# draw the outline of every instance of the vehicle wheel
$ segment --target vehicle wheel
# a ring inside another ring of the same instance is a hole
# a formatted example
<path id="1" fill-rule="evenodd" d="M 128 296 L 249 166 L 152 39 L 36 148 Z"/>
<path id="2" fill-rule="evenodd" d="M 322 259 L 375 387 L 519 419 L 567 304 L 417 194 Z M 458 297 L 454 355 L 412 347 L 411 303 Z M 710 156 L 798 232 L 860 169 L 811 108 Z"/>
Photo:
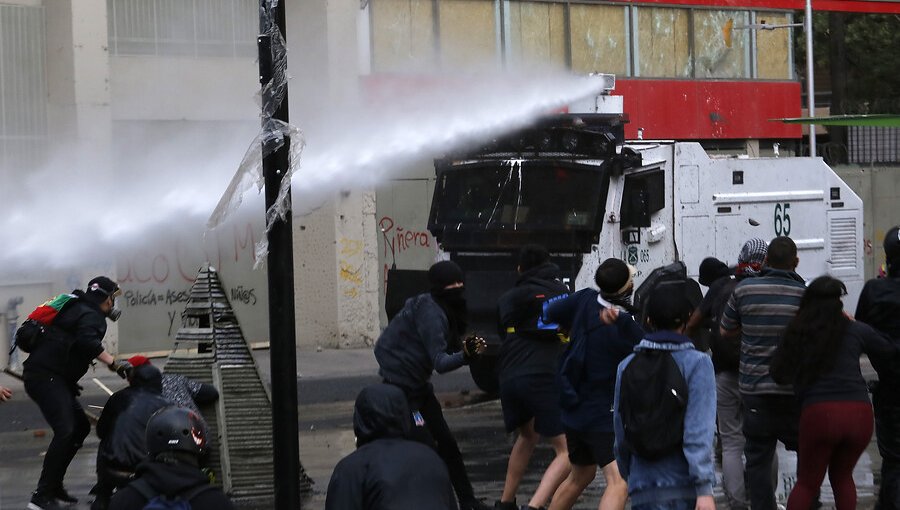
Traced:
<path id="1" fill-rule="evenodd" d="M 499 382 L 496 370 L 498 359 L 497 355 L 485 354 L 470 363 L 469 367 L 472 378 L 478 388 L 486 393 L 493 395 L 497 394 L 499 390 Z"/>

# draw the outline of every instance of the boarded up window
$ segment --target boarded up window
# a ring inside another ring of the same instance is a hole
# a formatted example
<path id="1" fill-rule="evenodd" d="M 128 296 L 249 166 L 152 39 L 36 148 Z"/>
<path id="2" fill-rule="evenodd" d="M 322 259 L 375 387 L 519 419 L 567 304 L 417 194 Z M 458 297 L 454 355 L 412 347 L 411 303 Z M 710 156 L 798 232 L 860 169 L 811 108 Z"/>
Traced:
<path id="1" fill-rule="evenodd" d="M 685 9 L 646 7 L 640 7 L 637 11 L 637 52 L 636 59 L 639 76 L 654 77 L 691 77 L 691 67 L 689 39 L 689 11 Z"/>
<path id="2" fill-rule="evenodd" d="M 507 64 L 511 67 L 549 66 L 562 68 L 567 66 L 564 4 L 541 2 L 511 2 L 508 4 L 509 30 L 507 37 Z"/>
<path id="3" fill-rule="evenodd" d="M 695 78 L 750 78 L 747 49 L 749 48 L 749 30 L 743 29 L 732 30 L 731 47 L 727 47 L 723 30 L 730 19 L 735 27 L 746 27 L 749 22 L 749 14 L 745 11 L 735 11 L 703 10 L 699 9 L 694 11 L 694 34 Z"/>
<path id="4" fill-rule="evenodd" d="M 759 30 L 756 35 L 757 51 L 757 77 L 763 79 L 780 79 L 784 80 L 791 79 L 790 40 L 791 30 L 786 28 L 781 28 L 772 30 Z M 786 13 L 759 12 L 757 16 L 757 23 L 763 23 L 771 25 L 777 25 L 791 23 L 793 19 Z"/>
<path id="5" fill-rule="evenodd" d="M 623 75 L 628 75 L 628 48 L 627 15 L 625 7 L 601 5 L 570 4 L 571 55 L 573 71 L 584 73 L 593 72 L 602 72 Z"/>
<path id="6" fill-rule="evenodd" d="M 372 41 L 372 69 L 377 72 L 389 72 L 418 71 L 434 69 L 436 65 L 433 23 L 433 9 L 431 0 L 372 0 L 371 5 Z"/>
<path id="7" fill-rule="evenodd" d="M 500 67 L 496 15 L 496 4 L 489 0 L 441 0 L 439 4 L 440 36 L 440 49 L 442 68 L 450 70 L 475 70 Z"/>

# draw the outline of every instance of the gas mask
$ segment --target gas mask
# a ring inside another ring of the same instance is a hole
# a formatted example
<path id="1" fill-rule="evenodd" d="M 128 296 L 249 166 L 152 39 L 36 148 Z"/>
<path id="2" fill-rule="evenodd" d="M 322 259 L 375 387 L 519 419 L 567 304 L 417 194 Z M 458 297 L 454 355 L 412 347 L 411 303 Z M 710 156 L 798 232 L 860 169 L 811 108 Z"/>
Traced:
<path id="1" fill-rule="evenodd" d="M 112 305 L 110 309 L 106 314 L 107 318 L 114 322 L 118 321 L 122 314 L 122 309 L 118 305 L 118 299 L 112 296 Z"/>

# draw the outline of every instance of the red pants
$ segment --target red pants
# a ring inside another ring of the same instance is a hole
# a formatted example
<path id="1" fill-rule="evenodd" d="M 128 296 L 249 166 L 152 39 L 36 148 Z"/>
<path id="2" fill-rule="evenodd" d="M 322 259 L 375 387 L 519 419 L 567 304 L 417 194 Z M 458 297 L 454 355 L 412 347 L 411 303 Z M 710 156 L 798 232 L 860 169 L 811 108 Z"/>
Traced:
<path id="1" fill-rule="evenodd" d="M 868 402 L 846 401 L 835 401 L 812 404 L 803 408 L 800 419 L 797 482 L 790 495 L 787 506 L 789 510 L 808 510 L 814 502 L 827 470 L 833 491 L 837 510 L 851 510 L 856 508 L 856 488 L 852 476 L 853 469 L 872 436 L 874 424 L 872 406 Z"/>

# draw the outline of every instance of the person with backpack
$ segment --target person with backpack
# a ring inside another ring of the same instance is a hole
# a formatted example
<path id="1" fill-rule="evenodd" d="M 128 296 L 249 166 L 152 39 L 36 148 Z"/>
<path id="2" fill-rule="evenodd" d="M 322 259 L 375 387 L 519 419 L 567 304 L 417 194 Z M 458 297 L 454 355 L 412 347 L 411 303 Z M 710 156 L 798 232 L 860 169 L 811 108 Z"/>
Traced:
<path id="1" fill-rule="evenodd" d="M 588 288 L 549 303 L 544 317 L 545 321 L 559 324 L 560 329 L 568 332 L 571 339 L 560 363 L 559 373 L 561 390 L 560 401 L 569 457 L 572 467 L 570 474 L 555 493 L 549 506 L 551 510 L 570 509 L 587 486 L 594 480 L 599 465 L 608 484 L 598 506 L 602 510 L 622 510 L 627 498 L 627 487 L 619 472 L 615 459 L 612 409 L 616 367 L 633 350 L 634 346 L 643 336 L 643 331 L 629 313 L 618 314 L 611 325 L 603 322 L 600 316 L 605 310 L 631 309 L 631 299 L 635 269 L 619 259 L 610 258 L 602 262 L 595 273 L 595 281 L 600 291 Z"/>
<path id="2" fill-rule="evenodd" d="M 458 510 L 447 467 L 433 449 L 409 438 L 411 430 L 411 413 L 404 394 L 398 387 L 386 384 L 374 384 L 363 389 L 356 398 L 353 423 L 357 449 L 339 461 L 333 470 L 327 490 L 325 510 L 382 510 L 405 509 Z"/>
<path id="3" fill-rule="evenodd" d="M 113 494 L 109 504 L 109 510 L 233 510 L 233 504 L 219 487 L 211 485 L 208 476 L 199 467 L 200 459 L 207 445 L 207 430 L 201 418 L 191 410 L 175 406 L 169 406 L 156 412 L 147 423 L 146 438 L 148 458 L 138 466 L 135 480 Z"/>
<path id="4" fill-rule="evenodd" d="M 714 371 L 710 357 L 696 350 L 684 331 L 692 310 L 683 290 L 679 285 L 662 285 L 650 295 L 646 308 L 646 324 L 653 332 L 646 335 L 617 369 L 615 387 L 614 418 L 617 460 L 621 474 L 626 479 L 632 510 L 714 510 L 713 488 L 716 478 L 713 460 L 713 442 L 715 430 L 716 395 Z"/>
<path id="5" fill-rule="evenodd" d="M 771 378 L 770 369 L 772 358 L 788 325 L 796 314 L 806 287 L 803 279 L 794 271 L 799 262 L 796 244 L 789 237 L 780 236 L 769 242 L 764 267 L 758 276 L 741 281 L 735 288 L 722 314 L 720 333 L 723 339 L 741 338 L 739 384 L 743 405 L 743 431 L 746 441 L 744 453 L 747 467 L 747 484 L 750 506 L 753 510 L 776 510 L 774 464 L 777 441 L 782 442 L 788 451 L 798 451 L 799 408 L 792 386 L 779 384 Z"/>
<path id="6" fill-rule="evenodd" d="M 900 394 L 897 390 L 900 385 L 900 371 L 891 366 L 891 360 L 876 356 L 869 356 L 870 361 L 879 374 L 879 380 L 873 387 L 873 398 L 876 440 L 882 461 L 881 470 L 881 482 L 876 509 L 881 510 L 900 509 Z M 884 278 L 877 278 L 867 281 L 861 293 L 855 313 L 856 320 L 867 324 L 888 336 L 894 344 L 900 344 L 900 227 L 896 226 L 888 230 L 883 241 L 886 274 Z"/>
<path id="7" fill-rule="evenodd" d="M 488 506 L 475 497 L 458 445 L 447 424 L 430 380 L 432 372 L 443 373 L 458 369 L 480 355 L 486 347 L 485 341 L 474 335 L 467 335 L 467 313 L 463 270 L 453 261 L 442 261 L 432 265 L 428 272 L 430 291 L 407 299 L 403 307 L 391 321 L 376 342 L 374 353 L 383 380 L 402 389 L 407 398 L 414 422 L 412 436 L 423 443 L 435 446 L 438 454 L 446 463 L 460 506 L 460 510 L 487 510 Z"/>
<path id="8" fill-rule="evenodd" d="M 569 293 L 568 287 L 560 280 L 558 267 L 550 261 L 550 255 L 543 246 L 527 245 L 520 250 L 517 268 L 519 276 L 515 286 L 500 297 L 498 304 L 499 333 L 503 340 L 500 348 L 498 368 L 500 387 L 500 398 L 507 434 L 516 430 L 517 436 L 509 457 L 503 493 L 495 508 L 503 510 L 519 510 L 516 504 L 516 492 L 540 437 L 548 439 L 555 453 L 527 507 L 536 509 L 546 504 L 570 471 L 568 456 L 559 403 L 558 360 L 564 348 L 555 324 L 543 324 L 542 317 L 544 304 L 552 299 Z"/>
<path id="9" fill-rule="evenodd" d="M 725 263 L 713 258 L 703 259 L 700 268 L 700 283 L 708 287 L 708 291 L 688 322 L 686 333 L 692 339 L 699 328 L 708 331 L 716 380 L 717 396 L 717 423 L 720 443 L 722 448 L 722 473 L 723 489 L 731 510 L 746 510 L 749 506 L 745 484 L 745 469 L 743 455 L 745 440 L 742 429 L 743 423 L 742 402 L 739 388 L 740 338 L 736 336 L 721 337 L 719 327 L 723 312 L 735 287 L 744 279 L 759 274 L 767 252 L 767 244 L 762 239 L 754 238 L 745 242 L 740 251 L 736 271 L 732 272 Z"/>
<path id="10" fill-rule="evenodd" d="M 873 410 L 869 399 L 867 386 L 860 369 L 860 357 L 862 353 L 882 361 L 892 370 L 897 366 L 899 347 L 866 324 L 852 320 L 844 313 L 841 299 L 846 293 L 846 288 L 840 280 L 824 276 L 814 279 L 804 293 L 798 312 L 788 326 L 772 362 L 771 373 L 776 382 L 793 385 L 801 407 L 797 472 L 797 480 L 788 500 L 787 509 L 805 510 L 810 508 L 823 481 L 827 470 L 833 491 L 837 510 L 855 510 L 857 499 L 853 470 L 857 461 L 870 442 L 874 426 Z"/>
<path id="11" fill-rule="evenodd" d="M 116 392 L 107 400 L 96 426 L 97 435 L 100 439 L 97 455 L 97 463 L 96 468 L 98 480 L 91 492 L 95 497 L 90 510 L 106 510 L 113 491 L 129 483 L 139 464 L 147 458 L 146 430 L 149 419 L 156 411 L 173 404 L 162 395 L 162 375 L 158 369 L 150 364 L 142 364 L 128 370 L 127 375 L 129 386 Z"/>
<path id="12" fill-rule="evenodd" d="M 121 293 L 119 286 L 108 277 L 100 276 L 90 281 L 85 292 L 78 289 L 69 294 L 63 294 L 39 307 L 29 316 L 29 320 L 39 324 L 40 333 L 28 348 L 30 354 L 23 364 L 23 376 L 25 391 L 38 406 L 53 432 L 53 437 L 47 449 L 38 483 L 28 506 L 28 510 L 47 510 L 59 508 L 64 504 L 78 502 L 64 488 L 63 481 L 69 465 L 90 431 L 90 423 L 76 397 L 80 394 L 79 380 L 96 359 L 124 378 L 127 364 L 118 362 L 104 348 L 102 343 L 107 327 L 106 319 L 116 321 L 122 313 L 116 305 L 116 299 Z"/>
<path id="13" fill-rule="evenodd" d="M 162 373 L 162 395 L 176 405 L 190 409 L 202 417 L 199 407 L 216 402 L 219 398 L 219 393 L 214 385 L 198 381 L 187 377 L 181 374 Z M 134 355 L 127 360 L 132 367 L 137 367 L 151 364 L 150 360 L 144 355 Z"/>

